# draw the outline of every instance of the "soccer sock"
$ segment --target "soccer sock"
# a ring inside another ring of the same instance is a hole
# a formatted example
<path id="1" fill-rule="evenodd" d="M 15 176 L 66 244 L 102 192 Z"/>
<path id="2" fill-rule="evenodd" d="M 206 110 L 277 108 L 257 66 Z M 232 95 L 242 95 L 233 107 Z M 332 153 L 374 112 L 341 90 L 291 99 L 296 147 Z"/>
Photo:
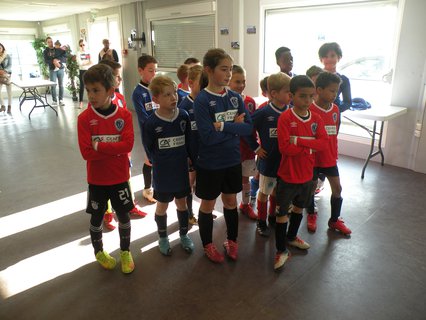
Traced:
<path id="1" fill-rule="evenodd" d="M 259 180 L 254 178 L 251 178 L 250 183 L 251 188 L 250 191 L 250 197 L 255 198 L 258 190 L 259 188 Z"/>
<path id="2" fill-rule="evenodd" d="M 287 245 L 287 239 L 286 234 L 288 222 L 282 223 L 278 223 L 277 221 L 275 228 L 275 232 L 276 248 L 278 252 L 284 252 L 288 249 L 286 249 Z"/>
<path id="3" fill-rule="evenodd" d="M 185 235 L 187 234 L 188 230 L 188 220 L 189 214 L 188 210 L 182 211 L 177 210 L 177 215 L 179 223 L 179 232 L 180 236 Z"/>
<path id="4" fill-rule="evenodd" d="M 152 167 L 146 164 L 144 164 L 142 169 L 144 181 L 144 189 L 148 189 L 151 188 L 152 182 Z"/>
<path id="5" fill-rule="evenodd" d="M 163 238 L 166 237 L 167 237 L 167 214 L 163 215 L 161 215 L 155 214 L 155 220 L 157 224 L 158 231 L 159 237 Z"/>
<path id="6" fill-rule="evenodd" d="M 276 215 L 276 197 L 272 195 L 270 195 L 269 198 L 269 209 L 268 211 L 269 215 L 274 216 Z"/>
<path id="7" fill-rule="evenodd" d="M 93 245 L 95 256 L 98 252 L 103 250 L 102 231 L 103 230 L 102 223 L 103 215 L 98 215 L 92 214 L 90 222 L 90 234 L 92 245 L 92 247 Z"/>
<path id="8" fill-rule="evenodd" d="M 120 245 L 120 249 L 123 251 L 129 251 L 130 244 L 131 226 L 130 218 L 129 213 L 124 213 L 126 214 L 117 214 L 117 217 L 119 221 L 119 227 Z"/>
<path id="9" fill-rule="evenodd" d="M 212 213 L 205 213 L 200 210 L 199 212 L 198 219 L 198 223 L 200 236 L 203 246 L 203 247 L 211 243 L 212 243 L 213 222 L 213 218 Z"/>
<path id="10" fill-rule="evenodd" d="M 111 213 L 112 213 L 112 207 L 111 202 L 109 199 L 107 202 L 107 208 L 106 212 Z"/>
<path id="11" fill-rule="evenodd" d="M 290 221 L 288 229 L 287 236 L 288 240 L 292 241 L 293 240 L 296 238 L 303 216 L 302 214 L 294 213 L 296 212 L 291 212 L 290 217 Z"/>
<path id="12" fill-rule="evenodd" d="M 314 214 L 315 212 L 315 199 L 314 201 L 315 196 L 313 194 L 311 197 L 311 200 L 309 205 L 307 209 L 308 214 Z"/>
<path id="13" fill-rule="evenodd" d="M 247 205 L 249 204 L 250 196 L 250 183 L 246 183 L 242 184 L 242 203 L 243 205 Z"/>
<path id="14" fill-rule="evenodd" d="M 331 208 L 331 221 L 336 222 L 340 216 L 343 199 L 342 197 L 339 198 L 333 197 L 330 198 Z"/>
<path id="15" fill-rule="evenodd" d="M 257 202 L 258 220 L 262 221 L 266 221 L 267 217 L 267 202 L 261 202 L 258 198 Z"/>
<path id="16" fill-rule="evenodd" d="M 194 217 L 192 204 L 193 200 L 193 195 L 191 192 L 186 198 L 186 202 L 189 214 L 189 218 L 190 216 L 192 219 L 193 215 Z"/>
<path id="17" fill-rule="evenodd" d="M 224 208 L 224 216 L 227 228 L 227 239 L 229 240 L 236 241 L 238 236 L 238 213 L 237 208 L 232 209 L 228 209 Z"/>

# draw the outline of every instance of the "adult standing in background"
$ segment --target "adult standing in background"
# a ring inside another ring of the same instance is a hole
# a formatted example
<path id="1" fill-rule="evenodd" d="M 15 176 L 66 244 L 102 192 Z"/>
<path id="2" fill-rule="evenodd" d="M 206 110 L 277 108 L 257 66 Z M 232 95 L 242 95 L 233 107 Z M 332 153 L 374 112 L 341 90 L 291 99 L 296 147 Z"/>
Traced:
<path id="1" fill-rule="evenodd" d="M 1 106 L 0 108 L 0 112 L 5 112 L 6 108 L 3 101 L 2 90 L 3 84 L 5 84 L 8 97 L 8 102 L 7 113 L 11 114 L 12 95 L 12 91 L 10 78 L 12 71 L 12 60 L 10 56 L 6 51 L 4 46 L 0 42 L 0 102 Z"/>
<path id="2" fill-rule="evenodd" d="M 110 44 L 108 39 L 104 39 L 103 42 L 104 47 L 99 53 L 98 58 L 99 62 L 104 59 L 111 60 L 116 61 L 114 62 L 119 62 L 118 54 L 117 54 L 116 50 L 108 48 Z"/>
<path id="3" fill-rule="evenodd" d="M 46 40 L 47 48 L 43 51 L 44 60 L 46 64 L 49 68 L 49 79 L 54 82 L 58 81 L 59 91 L 59 105 L 64 106 L 63 100 L 64 86 L 63 88 L 64 70 L 64 65 L 63 63 L 66 59 L 66 53 L 64 50 L 60 49 L 54 47 L 52 38 L 47 36 Z M 57 105 L 58 103 L 56 90 L 56 86 L 51 86 L 52 94 L 53 105 Z"/>
<path id="4" fill-rule="evenodd" d="M 79 49 L 77 53 L 77 62 L 79 66 L 79 102 L 80 102 L 79 106 L 80 110 L 83 106 L 84 86 L 83 76 L 85 72 L 89 69 L 92 64 L 91 60 L 90 53 L 86 51 L 86 44 L 83 39 L 79 39 Z"/>

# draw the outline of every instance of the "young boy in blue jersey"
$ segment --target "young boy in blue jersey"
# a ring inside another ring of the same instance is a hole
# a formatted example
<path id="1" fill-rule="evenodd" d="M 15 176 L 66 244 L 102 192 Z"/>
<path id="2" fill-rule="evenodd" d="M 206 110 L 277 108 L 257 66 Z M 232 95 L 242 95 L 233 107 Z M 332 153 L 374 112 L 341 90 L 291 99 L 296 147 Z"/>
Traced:
<path id="1" fill-rule="evenodd" d="M 198 223 L 200 235 L 206 256 L 213 262 L 220 263 L 224 261 L 224 256 L 217 249 L 212 240 L 213 224 L 213 218 L 212 214 L 217 197 L 221 195 L 224 208 L 224 216 L 227 229 L 227 239 L 224 243 L 225 253 L 232 260 L 237 260 L 238 250 L 237 238 L 238 234 L 238 226 L 237 195 L 242 189 L 242 173 L 239 144 L 240 136 L 251 135 L 253 128 L 250 118 L 240 95 L 226 88 L 231 80 L 233 59 L 222 49 L 216 48 L 208 50 L 203 59 L 203 65 L 208 77 L 208 84 L 206 88 L 201 90 L 194 102 L 194 111 L 199 134 L 199 144 L 197 160 L 196 194 L 201 200 Z"/>
<path id="2" fill-rule="evenodd" d="M 143 126 L 148 117 L 151 115 L 156 107 L 154 102 L 152 101 L 151 94 L 148 88 L 151 81 L 155 76 L 157 71 L 157 61 L 153 56 L 147 55 L 143 55 L 138 58 L 138 71 L 141 81 L 135 88 L 132 95 L 132 102 L 137 115 L 141 136 L 143 142 Z M 153 198 L 152 183 L 152 165 L 149 161 L 145 153 L 144 154 L 143 176 L 144 178 L 144 188 L 142 192 L 143 197 L 150 203 L 156 203 L 155 199 Z"/>
<path id="3" fill-rule="evenodd" d="M 276 202 L 275 192 L 277 179 L 277 172 L 281 158 L 281 154 L 278 149 L 277 134 L 277 124 L 279 116 L 287 109 L 290 101 L 290 77 L 282 72 L 269 76 L 267 82 L 270 99 L 269 104 L 258 110 L 252 115 L 253 125 L 258 134 L 260 142 L 258 143 L 255 139 L 251 138 L 250 145 L 256 152 L 258 158 L 257 167 L 260 174 L 257 207 L 258 216 L 257 231 L 261 236 L 267 237 L 271 234 L 266 222 L 267 218 L 267 201 L 269 196 L 270 207 L 269 214 L 275 218 Z"/>
<path id="4" fill-rule="evenodd" d="M 177 70 L 177 78 L 179 79 L 180 83 L 177 90 L 178 98 L 178 106 L 179 106 L 183 99 L 190 93 L 190 89 L 188 80 L 189 66 L 185 64 L 182 64 Z"/>
<path id="5" fill-rule="evenodd" d="M 191 122 L 187 112 L 177 107 L 177 86 L 171 78 L 164 76 L 156 76 L 149 85 L 152 95 L 153 101 L 159 106 L 144 124 L 143 141 L 148 157 L 153 166 L 153 175 L 154 197 L 157 201 L 155 219 L 158 228 L 159 240 L 159 249 L 162 254 L 167 256 L 172 254 L 167 232 L 167 210 L 169 202 L 175 200 L 179 225 L 180 242 L 185 251 L 191 253 L 194 248 L 194 244 L 187 234 L 189 213 L 186 203 L 186 198 L 190 193 L 188 169 L 188 157 L 192 156 L 190 150 Z"/>
<path id="6" fill-rule="evenodd" d="M 90 225 L 90 236 L 97 261 L 106 269 L 113 269 L 117 261 L 103 249 L 102 234 L 102 222 L 108 200 L 111 200 L 119 221 L 119 226 L 121 267 L 123 273 L 131 273 L 135 266 L 129 249 L 130 245 L 131 222 L 129 212 L 134 206 L 129 184 L 129 162 L 128 155 L 132 150 L 134 139 L 132 116 L 130 112 L 111 103 L 111 97 L 115 88 L 115 79 L 111 68 L 105 65 L 100 64 L 92 67 L 84 73 L 84 82 L 90 104 L 78 117 L 78 140 L 81 153 L 87 164 L 88 198 L 86 211 L 91 214 Z"/>
<path id="7" fill-rule="evenodd" d="M 194 101 L 200 91 L 200 81 L 202 77 L 205 83 L 207 81 L 206 77 L 203 73 L 203 67 L 200 65 L 194 65 L 189 68 L 188 77 L 188 83 L 191 91 L 189 95 L 184 98 L 182 102 L 178 106 L 179 108 L 185 110 L 189 115 L 191 122 L 191 149 L 195 158 L 198 151 L 198 133 L 197 126 L 195 120 L 194 109 L 193 107 Z M 193 191 L 195 183 L 196 175 L 195 167 L 195 163 L 190 163 L 189 170 L 189 177 L 191 192 L 187 197 L 187 205 L 189 213 L 189 223 L 193 225 L 197 224 L 197 220 L 193 212 L 193 208 L 192 204 L 193 198 Z"/>

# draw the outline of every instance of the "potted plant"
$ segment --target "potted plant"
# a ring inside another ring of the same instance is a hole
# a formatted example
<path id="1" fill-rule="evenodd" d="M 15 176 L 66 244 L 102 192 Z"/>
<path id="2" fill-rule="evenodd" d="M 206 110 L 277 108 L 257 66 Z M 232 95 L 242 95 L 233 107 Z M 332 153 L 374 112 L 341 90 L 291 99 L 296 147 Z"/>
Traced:
<path id="1" fill-rule="evenodd" d="M 79 90 L 79 77 L 78 79 L 79 72 L 79 68 L 75 54 L 72 54 L 72 52 L 69 46 L 66 46 L 67 57 L 66 64 L 66 71 L 68 75 L 68 77 L 67 90 L 71 93 L 73 102 L 78 100 L 78 98 L 77 94 Z"/>
<path id="2" fill-rule="evenodd" d="M 45 39 L 43 38 L 36 38 L 32 43 L 32 45 L 36 52 L 37 61 L 40 67 L 40 69 L 43 79 L 49 79 L 49 71 L 48 67 L 45 63 L 44 61 L 43 52 L 47 46 L 46 47 Z"/>

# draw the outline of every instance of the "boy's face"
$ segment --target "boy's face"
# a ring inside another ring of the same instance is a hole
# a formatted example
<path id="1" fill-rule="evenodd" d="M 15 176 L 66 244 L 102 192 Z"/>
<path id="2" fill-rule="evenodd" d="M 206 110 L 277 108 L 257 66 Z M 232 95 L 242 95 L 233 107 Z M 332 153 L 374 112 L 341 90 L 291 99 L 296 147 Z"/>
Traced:
<path id="1" fill-rule="evenodd" d="M 200 91 L 200 85 L 199 80 L 200 82 L 200 76 L 202 75 L 198 75 L 195 80 L 191 80 L 191 79 L 188 80 L 190 89 L 191 89 L 191 95 L 194 99 L 197 96 Z"/>
<path id="2" fill-rule="evenodd" d="M 329 51 L 325 57 L 323 57 L 320 59 L 322 64 L 324 65 L 324 69 L 334 71 L 336 67 L 336 66 L 340 59 L 336 53 L 335 51 Z"/>
<path id="3" fill-rule="evenodd" d="M 278 60 L 277 59 L 277 63 L 280 68 L 281 72 L 288 74 L 290 73 L 293 67 L 293 57 L 290 51 L 289 51 L 282 53 Z"/>
<path id="4" fill-rule="evenodd" d="M 294 107 L 299 109 L 302 110 L 307 110 L 312 103 L 315 95 L 315 88 L 311 87 L 303 87 L 296 90 L 295 94 L 290 94 L 290 98 L 292 98 Z"/>
<path id="5" fill-rule="evenodd" d="M 216 67 L 212 70 L 211 68 L 207 67 L 206 70 L 209 76 L 209 83 L 210 85 L 210 81 L 213 86 L 223 87 L 228 86 L 230 80 L 232 76 L 232 61 L 228 59 L 222 59 Z"/>
<path id="6" fill-rule="evenodd" d="M 115 88 L 118 88 L 120 85 L 122 81 L 121 72 L 121 68 L 118 68 L 113 70 L 113 74 L 115 78 L 116 82 L 116 84 Z"/>
<path id="7" fill-rule="evenodd" d="M 279 90 L 280 91 L 274 90 L 273 89 L 271 93 L 272 97 L 272 102 L 279 106 L 284 106 L 289 104 L 291 100 L 289 86 L 284 86 L 284 87 Z"/>
<path id="8" fill-rule="evenodd" d="M 244 74 L 238 73 L 232 73 L 232 75 L 231 79 L 229 83 L 229 88 L 234 91 L 239 92 L 237 93 L 242 94 L 246 86 L 246 78 Z"/>
<path id="9" fill-rule="evenodd" d="M 146 65 L 145 68 L 138 68 L 138 71 L 142 81 L 149 84 L 154 77 L 155 77 L 157 70 L 157 64 L 155 63 L 150 63 Z"/>
<path id="10" fill-rule="evenodd" d="M 337 95 L 339 88 L 339 84 L 335 83 L 331 83 L 331 84 L 324 88 L 317 88 L 317 90 L 318 98 L 322 100 L 327 103 L 333 103 Z"/>
<path id="11" fill-rule="evenodd" d="M 173 86 L 166 86 L 165 88 L 164 86 L 162 93 L 156 96 L 153 96 L 153 101 L 157 104 L 159 104 L 159 108 L 165 110 L 172 110 L 176 108 L 178 99 L 177 94 L 176 88 Z"/>
<path id="12" fill-rule="evenodd" d="M 96 83 L 89 83 L 85 84 L 89 102 L 96 109 L 101 109 L 108 108 L 111 103 L 111 97 L 115 89 L 114 87 L 113 87 L 108 90 L 106 90 L 104 86 L 99 82 L 94 82 Z"/>

